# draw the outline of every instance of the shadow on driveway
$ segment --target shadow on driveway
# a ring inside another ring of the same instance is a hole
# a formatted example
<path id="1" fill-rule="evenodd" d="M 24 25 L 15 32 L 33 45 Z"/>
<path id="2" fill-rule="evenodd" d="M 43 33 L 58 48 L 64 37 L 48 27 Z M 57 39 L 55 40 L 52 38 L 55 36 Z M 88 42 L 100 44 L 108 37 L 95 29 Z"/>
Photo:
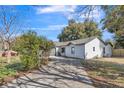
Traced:
<path id="1" fill-rule="evenodd" d="M 87 77 L 87 74 L 82 66 L 81 67 L 80 61 L 74 60 L 68 61 L 70 60 L 58 60 L 54 61 L 51 61 L 47 66 L 43 66 L 37 70 L 35 71 L 33 71 L 29 74 L 12 81 L 12 82 L 7 84 L 1 87 L 9 87 L 13 88 L 15 87 L 19 87 L 24 88 L 22 87 L 29 88 L 38 88 L 36 87 L 45 88 L 59 88 L 57 87 L 62 88 L 81 88 L 83 87 L 88 88 L 92 88 L 93 86 L 91 81 L 89 77 Z"/>

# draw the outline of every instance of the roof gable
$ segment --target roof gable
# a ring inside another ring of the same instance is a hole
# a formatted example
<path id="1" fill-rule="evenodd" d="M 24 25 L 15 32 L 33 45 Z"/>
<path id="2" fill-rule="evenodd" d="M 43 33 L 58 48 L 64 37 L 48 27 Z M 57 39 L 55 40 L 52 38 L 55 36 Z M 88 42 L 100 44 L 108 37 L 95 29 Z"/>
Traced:
<path id="1" fill-rule="evenodd" d="M 108 42 L 104 44 L 106 44 L 106 46 L 109 45 L 112 47 L 113 47 L 112 43 Z"/>
<path id="2" fill-rule="evenodd" d="M 89 43 L 95 39 L 99 40 L 100 42 L 106 46 L 106 43 L 100 38 L 97 37 L 95 38 L 85 44 L 88 44 Z"/>

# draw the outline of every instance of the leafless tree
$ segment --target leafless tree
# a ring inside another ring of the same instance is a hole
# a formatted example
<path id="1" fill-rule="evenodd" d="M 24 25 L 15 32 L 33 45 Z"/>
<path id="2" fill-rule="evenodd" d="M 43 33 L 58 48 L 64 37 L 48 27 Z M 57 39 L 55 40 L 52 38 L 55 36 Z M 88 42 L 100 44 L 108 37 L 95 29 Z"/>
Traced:
<path id="1" fill-rule="evenodd" d="M 101 6 L 95 5 L 82 5 L 78 6 L 74 13 L 76 14 L 76 19 L 83 17 L 85 21 L 86 20 L 94 20 L 94 13 L 96 12 L 100 12 Z"/>
<path id="2" fill-rule="evenodd" d="M 5 50 L 9 50 L 7 51 L 11 50 L 11 47 L 13 42 L 18 34 L 21 33 L 21 25 L 19 21 L 20 21 L 19 17 L 19 13 L 16 11 L 14 6 L 0 6 L 0 39 L 2 43 L 4 51 Z M 10 56 L 10 53 L 8 53 L 8 56 Z"/>

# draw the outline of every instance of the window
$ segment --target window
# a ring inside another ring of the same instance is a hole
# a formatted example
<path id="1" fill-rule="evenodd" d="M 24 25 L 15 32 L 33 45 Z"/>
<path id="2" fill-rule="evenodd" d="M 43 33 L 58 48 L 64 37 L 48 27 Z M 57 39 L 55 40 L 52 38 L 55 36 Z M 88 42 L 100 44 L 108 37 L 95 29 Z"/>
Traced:
<path id="1" fill-rule="evenodd" d="M 75 48 L 73 46 L 71 49 L 71 53 L 74 54 L 75 52 Z"/>
<path id="2" fill-rule="evenodd" d="M 103 49 L 103 54 L 105 54 L 105 46 Z"/>
<path id="3" fill-rule="evenodd" d="M 93 47 L 93 51 L 95 51 L 95 47 Z"/>
<path id="4" fill-rule="evenodd" d="M 61 48 L 61 52 L 64 53 L 65 52 L 65 48 Z"/>

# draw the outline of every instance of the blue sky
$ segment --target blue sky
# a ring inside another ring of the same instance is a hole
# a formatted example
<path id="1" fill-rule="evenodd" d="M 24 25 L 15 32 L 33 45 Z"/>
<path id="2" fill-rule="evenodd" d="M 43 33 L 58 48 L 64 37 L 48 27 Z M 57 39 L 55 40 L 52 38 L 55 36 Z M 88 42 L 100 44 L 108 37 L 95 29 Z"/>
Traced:
<path id="1" fill-rule="evenodd" d="M 55 6 L 16 6 L 16 12 L 17 12 L 21 13 L 21 20 L 24 24 L 23 28 L 24 30 L 31 29 L 35 31 L 40 35 L 44 36 L 51 40 L 56 41 L 58 41 L 57 36 L 60 32 L 61 33 L 62 28 L 66 26 L 68 24 L 68 20 L 74 17 L 74 14 L 73 14 L 75 10 L 78 6 L 74 5 L 75 6 L 59 6 L 53 5 Z M 96 11 L 94 11 L 94 17 L 97 22 L 99 22 L 99 20 L 103 17 L 103 13 L 99 13 L 96 9 Z M 104 40 L 108 39 L 111 39 L 112 37 L 112 35 L 106 31 L 105 30 L 103 34 L 103 38 Z M 81 20 L 85 19 L 84 18 L 83 14 L 80 19 Z M 100 29 L 100 26 L 99 27 Z"/>

